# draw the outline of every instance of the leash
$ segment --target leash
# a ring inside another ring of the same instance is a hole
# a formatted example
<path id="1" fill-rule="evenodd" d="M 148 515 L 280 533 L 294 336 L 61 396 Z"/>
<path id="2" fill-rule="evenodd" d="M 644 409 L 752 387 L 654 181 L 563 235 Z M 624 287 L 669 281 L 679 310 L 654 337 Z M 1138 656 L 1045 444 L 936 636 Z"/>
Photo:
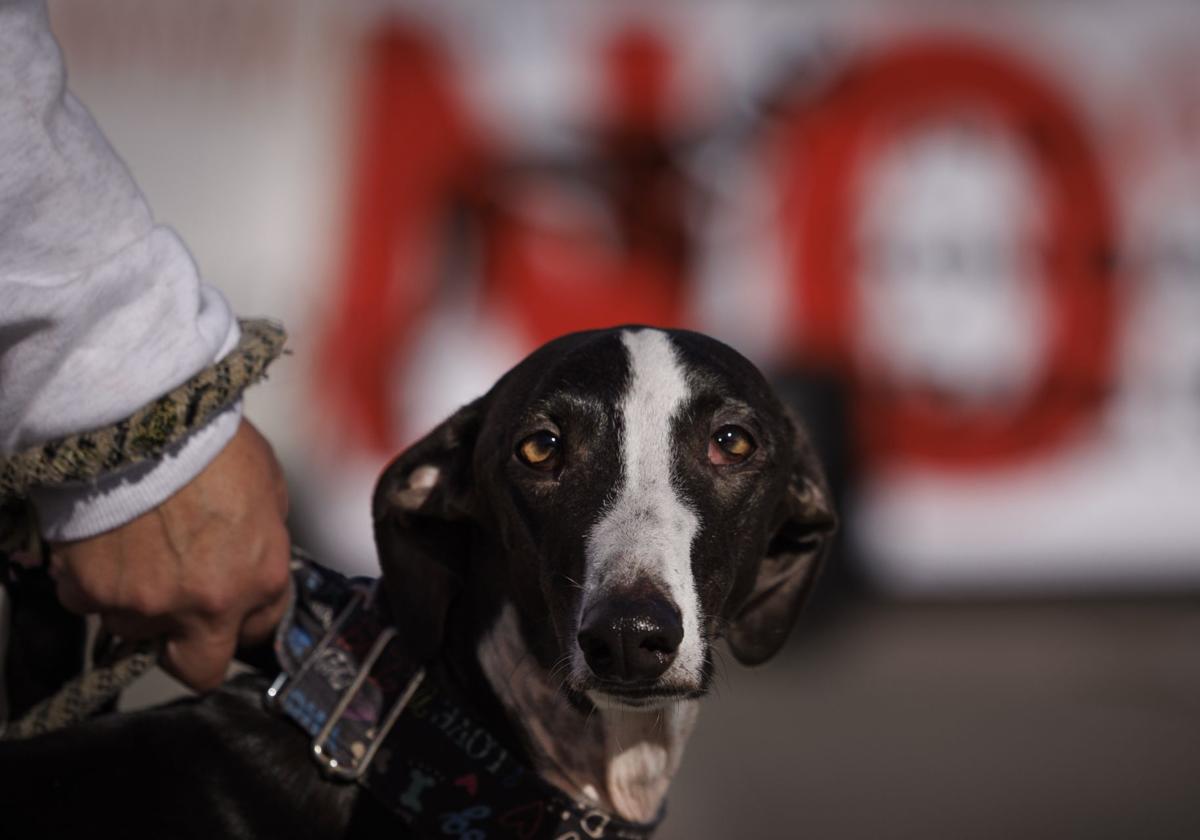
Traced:
<path id="1" fill-rule="evenodd" d="M 0 456 L 0 502 L 27 497 L 30 488 L 88 481 L 120 468 L 160 456 L 166 450 L 237 401 L 248 387 L 265 378 L 267 368 L 285 349 L 286 333 L 281 325 L 262 319 L 239 319 L 241 334 L 237 345 L 226 356 L 181 385 L 110 426 L 71 435 Z"/>
<path id="2" fill-rule="evenodd" d="M 7 725 L 0 734 L 0 740 L 20 740 L 51 732 L 81 722 L 94 714 L 156 664 L 161 646 L 159 641 L 143 641 L 121 652 L 110 662 L 99 665 L 67 682 L 53 695 L 34 706 L 20 719 Z"/>
<path id="3" fill-rule="evenodd" d="M 97 643 L 89 632 L 85 646 L 85 661 L 89 663 L 82 672 L 63 683 L 54 693 L 32 706 L 17 720 L 7 720 L 6 698 L 0 698 L 0 740 L 22 740 L 62 729 L 86 720 L 117 699 L 122 692 L 157 663 L 164 641 L 154 639 L 105 645 L 102 654 L 96 655 Z M 45 548 L 31 519 L 29 509 L 22 504 L 0 503 L 0 580 L 5 579 L 6 563 L 15 563 L 17 567 L 36 568 L 36 575 L 45 576 Z M 16 555 L 21 554 L 42 558 L 40 570 L 37 565 L 15 560 Z M 17 585 L 17 579 L 8 581 Z M 0 691 L 4 688 L 0 679 Z"/>

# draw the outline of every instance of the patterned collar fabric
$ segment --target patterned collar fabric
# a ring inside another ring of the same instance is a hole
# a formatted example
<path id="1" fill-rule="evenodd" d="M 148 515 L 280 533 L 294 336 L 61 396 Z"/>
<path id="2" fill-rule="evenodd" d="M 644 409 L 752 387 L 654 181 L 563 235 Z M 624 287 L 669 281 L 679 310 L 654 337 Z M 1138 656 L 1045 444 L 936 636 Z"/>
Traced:
<path id="1" fill-rule="evenodd" d="M 314 738 L 314 756 L 324 768 L 340 779 L 353 778 L 419 833 L 431 837 L 470 840 L 600 840 L 642 840 L 650 837 L 662 818 L 648 824 L 628 822 L 585 802 L 578 802 L 549 784 L 506 749 L 472 711 L 431 679 L 420 680 L 423 671 L 402 655 L 376 597 L 377 581 L 363 578 L 348 579 L 299 555 L 293 562 L 294 600 L 276 638 L 276 653 L 283 671 L 268 693 L 267 704 L 296 723 Z M 414 677 L 421 685 L 413 693 Z M 398 717 L 388 713 L 403 707 Z"/>

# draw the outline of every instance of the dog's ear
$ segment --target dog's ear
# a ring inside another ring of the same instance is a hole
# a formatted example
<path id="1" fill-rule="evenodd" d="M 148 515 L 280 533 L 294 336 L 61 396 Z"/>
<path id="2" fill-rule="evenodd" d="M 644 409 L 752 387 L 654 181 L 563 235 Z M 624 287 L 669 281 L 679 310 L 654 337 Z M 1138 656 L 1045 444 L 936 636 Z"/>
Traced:
<path id="1" fill-rule="evenodd" d="M 468 556 L 473 502 L 472 461 L 475 441 L 483 418 L 485 397 L 464 407 L 398 456 L 384 471 L 377 484 L 372 502 L 375 538 L 392 617 L 412 656 L 427 662 L 442 645 L 447 612 L 459 590 Z"/>
<path id="2" fill-rule="evenodd" d="M 812 590 L 837 525 L 837 520 L 824 474 L 812 448 L 798 421 L 788 417 L 793 437 L 793 453 L 787 491 L 774 520 L 777 524 L 757 572 L 751 592 L 730 622 L 727 637 L 731 652 L 745 665 L 760 664 L 775 655 L 783 645 L 806 598 Z"/>

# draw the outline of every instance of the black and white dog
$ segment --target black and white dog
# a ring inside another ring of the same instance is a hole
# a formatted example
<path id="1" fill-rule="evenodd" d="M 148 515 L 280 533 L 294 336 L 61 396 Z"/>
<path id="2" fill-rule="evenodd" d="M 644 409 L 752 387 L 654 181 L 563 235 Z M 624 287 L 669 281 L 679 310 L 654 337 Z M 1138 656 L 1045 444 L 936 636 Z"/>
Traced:
<path id="1" fill-rule="evenodd" d="M 551 837 L 640 836 L 632 827 L 656 820 L 702 698 L 713 680 L 713 646 L 724 637 L 740 662 L 758 664 L 778 652 L 811 585 L 835 523 L 825 482 L 808 441 L 755 368 L 729 347 L 697 333 L 630 327 L 568 335 L 542 347 L 393 462 L 380 479 L 373 506 L 388 614 L 409 657 L 426 664 L 427 680 L 454 697 L 509 755 L 600 819 Z M 527 820 L 475 821 L 489 809 L 440 814 L 432 829 L 408 827 L 361 786 L 327 781 L 308 756 L 308 737 L 292 722 L 265 709 L 261 699 L 272 674 L 244 676 L 205 697 L 131 714 L 107 716 L 29 741 L 0 742 L 0 816 L 7 836 L 75 836 L 86 830 L 116 837 L 313 837 L 382 836 L 539 837 Z M 438 774 L 418 755 L 400 800 L 420 811 L 419 796 Z M 473 773 L 452 782 L 468 793 L 474 793 Z"/>

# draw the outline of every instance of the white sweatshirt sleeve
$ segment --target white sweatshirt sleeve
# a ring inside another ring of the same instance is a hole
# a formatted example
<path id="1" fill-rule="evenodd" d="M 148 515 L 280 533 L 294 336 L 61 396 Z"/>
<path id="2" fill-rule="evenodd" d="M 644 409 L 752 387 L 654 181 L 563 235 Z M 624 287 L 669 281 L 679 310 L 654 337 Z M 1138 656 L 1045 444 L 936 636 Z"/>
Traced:
<path id="1" fill-rule="evenodd" d="M 199 280 L 197 267 L 176 233 L 155 223 L 143 196 L 85 108 L 66 89 L 62 55 L 50 32 L 43 0 L 0 0 L 0 452 L 11 452 L 63 436 L 112 424 L 182 383 L 232 349 L 238 340 L 238 324 L 222 294 Z M 97 482 L 65 488 L 43 488 L 33 495 L 44 535 L 53 539 L 77 539 L 110 529 L 148 511 L 190 481 L 230 441 L 240 420 L 240 405 L 231 408 L 153 463 L 105 476 Z"/>

